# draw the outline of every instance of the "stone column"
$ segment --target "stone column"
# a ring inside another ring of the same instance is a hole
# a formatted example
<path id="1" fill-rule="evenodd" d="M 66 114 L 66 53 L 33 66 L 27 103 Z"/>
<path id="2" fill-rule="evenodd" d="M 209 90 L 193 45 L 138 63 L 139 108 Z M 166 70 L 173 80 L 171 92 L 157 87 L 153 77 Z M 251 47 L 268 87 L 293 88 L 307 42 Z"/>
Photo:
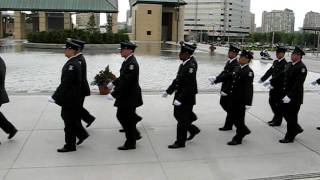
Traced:
<path id="1" fill-rule="evenodd" d="M 40 32 L 45 31 L 47 31 L 48 27 L 48 14 L 45 12 L 39 12 L 39 30 Z"/>
<path id="2" fill-rule="evenodd" d="M 178 42 L 183 41 L 184 41 L 184 19 L 185 9 L 185 5 L 181 5 L 183 6 L 180 6 L 179 21 L 178 28 L 179 26 L 178 31 Z"/>
<path id="3" fill-rule="evenodd" d="M 118 19 L 118 13 L 113 13 L 112 16 L 112 31 L 113 33 L 117 33 L 118 31 L 118 21 L 117 23 Z"/>
<path id="4" fill-rule="evenodd" d="M 72 30 L 72 26 L 71 13 L 69 13 L 65 12 L 64 15 L 64 29 L 70 30 L 71 28 Z"/>
<path id="5" fill-rule="evenodd" d="M 3 21 L 1 11 L 0 12 L 0 38 L 3 38 Z"/>
<path id="6" fill-rule="evenodd" d="M 25 32 L 25 14 L 20 12 L 21 11 L 15 11 L 14 14 L 14 38 L 17 39 L 22 39 L 26 37 Z"/>

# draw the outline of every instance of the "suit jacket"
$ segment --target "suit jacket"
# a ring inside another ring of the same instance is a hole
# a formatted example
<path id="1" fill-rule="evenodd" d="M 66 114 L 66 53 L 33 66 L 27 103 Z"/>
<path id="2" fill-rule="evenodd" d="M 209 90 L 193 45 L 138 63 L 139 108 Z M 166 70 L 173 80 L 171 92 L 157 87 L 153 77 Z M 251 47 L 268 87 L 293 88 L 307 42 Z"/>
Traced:
<path id="1" fill-rule="evenodd" d="M 231 89 L 232 81 L 232 76 L 236 68 L 239 67 L 239 64 L 237 59 L 236 59 L 231 62 L 232 63 L 227 62 L 225 66 L 223 71 L 216 77 L 215 84 L 220 83 L 222 83 L 221 90 L 223 92 L 227 94 L 229 94 Z"/>
<path id="2" fill-rule="evenodd" d="M 79 54 L 78 57 L 81 65 L 82 79 L 81 93 L 83 97 L 88 96 L 90 96 L 91 92 L 90 93 L 90 88 L 87 78 L 87 66 L 86 61 L 83 55 L 84 54 Z"/>
<path id="3" fill-rule="evenodd" d="M 196 61 L 195 58 L 189 58 L 191 59 L 184 64 L 185 65 L 181 64 L 179 67 L 179 69 L 176 77 L 166 91 L 169 94 L 173 94 L 175 91 L 175 95 L 174 100 L 177 100 L 183 104 L 181 105 L 195 105 L 196 103 L 196 95 L 198 92 L 197 81 L 196 76 L 197 72 L 197 68 L 198 66 Z"/>
<path id="4" fill-rule="evenodd" d="M 1 57 L 0 58 L 0 105 L 4 104 L 9 102 L 9 100 L 5 87 L 5 81 L 6 71 L 6 67 L 5 63 Z"/>
<path id="5" fill-rule="evenodd" d="M 114 106 L 119 107 L 130 107 L 130 108 L 142 106 L 143 104 L 141 88 L 139 84 L 139 65 L 134 55 L 133 55 L 123 62 L 120 71 L 120 77 L 113 81 L 113 83 L 115 86 L 114 90 L 111 94 L 116 100 Z"/>
<path id="6" fill-rule="evenodd" d="M 287 96 L 291 99 L 291 103 L 298 104 L 296 105 L 303 104 L 304 88 L 304 84 L 307 74 L 307 69 L 305 65 L 302 61 L 298 61 L 294 66 L 292 62 L 288 63 L 288 64 L 285 69 L 285 74 L 284 87 L 285 95 L 283 96 Z"/>
<path id="7" fill-rule="evenodd" d="M 72 58 L 68 60 L 62 69 L 61 82 L 52 97 L 58 105 L 68 108 L 76 108 L 81 107 L 81 99 L 82 97 L 81 92 L 82 74 L 81 69 L 81 65 L 78 57 L 72 57 Z"/>
<path id="8" fill-rule="evenodd" d="M 253 95 L 253 85 L 254 73 L 251 68 L 248 65 L 241 68 L 240 66 L 236 68 L 235 67 L 234 74 L 232 79 L 231 92 L 230 90 L 232 101 L 232 103 L 235 104 L 243 106 L 247 105 L 250 106 L 252 105 Z"/>

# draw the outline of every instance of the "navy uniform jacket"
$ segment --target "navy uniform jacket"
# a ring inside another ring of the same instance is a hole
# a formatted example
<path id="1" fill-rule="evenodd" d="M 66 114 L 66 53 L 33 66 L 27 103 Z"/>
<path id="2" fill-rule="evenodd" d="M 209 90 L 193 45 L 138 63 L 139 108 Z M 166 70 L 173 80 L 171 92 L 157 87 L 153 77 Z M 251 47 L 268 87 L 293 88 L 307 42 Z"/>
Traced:
<path id="1" fill-rule="evenodd" d="M 173 94 L 175 91 L 175 95 L 174 99 L 182 103 L 182 105 L 195 105 L 196 103 L 196 95 L 198 92 L 196 75 L 197 73 L 197 68 L 198 66 L 196 61 L 194 57 L 192 57 L 183 65 L 182 63 L 179 67 L 178 73 L 177 74 L 176 79 L 174 79 L 172 83 L 166 91 L 169 94 Z"/>
<path id="2" fill-rule="evenodd" d="M 231 62 L 231 64 L 228 60 L 225 66 L 223 71 L 217 76 L 215 81 L 214 82 L 215 84 L 220 83 L 222 82 L 221 91 L 229 95 L 232 82 L 232 75 L 235 69 L 235 68 L 239 67 L 239 64 L 237 59 L 236 59 Z"/>
<path id="3" fill-rule="evenodd" d="M 81 107 L 81 96 L 82 98 L 81 91 L 82 75 L 80 62 L 78 57 L 72 57 L 72 58 L 68 60 L 62 69 L 61 82 L 52 97 L 59 106 L 70 108 L 76 108 Z"/>
<path id="4" fill-rule="evenodd" d="M 235 69 L 233 74 L 232 79 L 231 91 L 230 91 L 233 104 L 241 105 L 242 106 L 246 106 L 244 105 L 250 106 L 252 105 L 253 95 L 253 85 L 254 73 L 251 68 L 247 65 L 241 68 L 240 66 L 239 66 Z"/>
<path id="5" fill-rule="evenodd" d="M 284 74 L 284 72 L 283 74 L 286 64 L 287 66 L 287 61 L 284 59 L 279 62 L 280 61 L 276 60 L 274 61 L 272 67 L 270 67 L 266 73 L 261 77 L 261 81 L 265 81 L 271 76 L 272 76 L 270 80 L 271 86 L 273 86 L 275 90 L 276 89 L 283 88 Z"/>
<path id="6" fill-rule="evenodd" d="M 318 78 L 317 83 L 320 84 L 320 79 L 319 80 Z"/>
<path id="7" fill-rule="evenodd" d="M 80 54 L 76 57 L 78 57 L 81 65 L 82 79 L 81 93 L 83 97 L 88 96 L 90 96 L 91 92 L 90 93 L 90 88 L 87 78 L 87 66 L 86 61 L 83 55 L 84 54 Z"/>
<path id="8" fill-rule="evenodd" d="M 9 102 L 9 100 L 5 87 L 5 81 L 6 71 L 6 67 L 5 63 L 1 57 L 0 58 L 0 105 L 4 104 Z"/>
<path id="9" fill-rule="evenodd" d="M 116 100 L 114 106 L 119 107 L 130 107 L 130 108 L 142 106 L 143 104 L 141 89 L 140 85 L 139 84 L 139 66 L 135 57 L 133 55 L 123 62 L 120 71 L 120 75 L 117 79 L 112 82 L 115 86 L 114 90 L 111 94 Z"/>
<path id="10" fill-rule="evenodd" d="M 285 77 L 284 86 L 285 96 L 287 96 L 291 99 L 290 103 L 293 103 L 299 105 L 299 104 L 303 104 L 304 88 L 304 82 L 306 78 L 307 74 L 307 69 L 305 65 L 302 61 L 298 61 L 294 66 L 292 62 L 288 63 L 288 64 L 285 69 Z"/>

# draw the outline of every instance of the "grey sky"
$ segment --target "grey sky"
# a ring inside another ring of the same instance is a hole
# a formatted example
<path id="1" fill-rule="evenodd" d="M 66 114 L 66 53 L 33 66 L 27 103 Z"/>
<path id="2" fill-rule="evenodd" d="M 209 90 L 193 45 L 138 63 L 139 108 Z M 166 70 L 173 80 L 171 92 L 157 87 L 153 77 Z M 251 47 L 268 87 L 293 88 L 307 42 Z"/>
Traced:
<path id="1" fill-rule="evenodd" d="M 310 11 L 320 12 L 320 0 L 251 0 L 251 12 L 252 12 L 256 14 L 256 21 L 257 27 L 261 26 L 262 13 L 265 9 L 266 11 L 277 10 L 282 10 L 286 8 L 291 9 L 295 12 L 296 21 L 295 24 L 295 29 L 298 30 L 298 27 L 302 27 L 305 14 Z M 126 19 L 126 12 L 129 8 L 129 5 L 128 0 L 119 0 L 119 11 L 120 9 L 119 17 L 119 21 L 125 21 Z"/>

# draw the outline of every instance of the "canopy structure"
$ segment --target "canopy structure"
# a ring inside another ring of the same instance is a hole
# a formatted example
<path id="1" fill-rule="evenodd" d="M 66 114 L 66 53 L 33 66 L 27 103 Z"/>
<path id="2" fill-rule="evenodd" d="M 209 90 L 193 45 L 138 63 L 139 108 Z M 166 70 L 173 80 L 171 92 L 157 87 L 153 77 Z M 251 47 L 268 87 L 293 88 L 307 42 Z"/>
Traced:
<path id="1" fill-rule="evenodd" d="M 178 5 L 183 5 L 188 4 L 185 1 L 181 0 L 130 0 L 131 7 L 132 6 L 133 6 L 137 4 L 158 4 L 171 5 L 175 5 L 180 4 Z"/>
<path id="2" fill-rule="evenodd" d="M 86 12 L 117 13 L 118 11 L 118 5 L 117 0 L 1 0 L 0 7 L 0 11 L 34 11 L 57 12 Z"/>

